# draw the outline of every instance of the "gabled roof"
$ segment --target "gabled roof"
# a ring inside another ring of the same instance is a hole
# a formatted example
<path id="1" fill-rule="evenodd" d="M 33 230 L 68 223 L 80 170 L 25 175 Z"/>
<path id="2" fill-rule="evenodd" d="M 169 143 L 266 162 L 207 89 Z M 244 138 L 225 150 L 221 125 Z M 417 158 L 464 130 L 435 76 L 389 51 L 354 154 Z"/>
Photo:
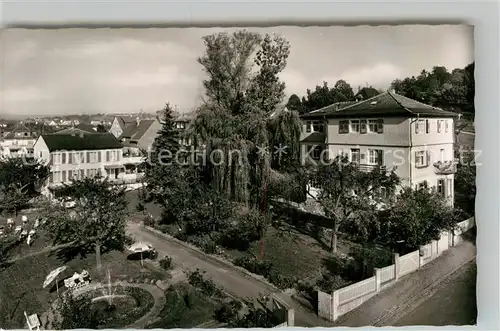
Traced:
<path id="1" fill-rule="evenodd" d="M 342 109 L 352 105 L 358 102 L 359 101 L 342 101 L 344 102 L 340 102 L 334 103 L 325 107 L 312 111 L 303 115 L 303 117 L 320 117 L 327 116 L 328 114 L 336 112 Z"/>
<path id="2" fill-rule="evenodd" d="M 82 133 L 85 134 L 96 134 L 97 132 L 93 130 L 92 131 L 92 132 L 78 128 L 79 127 L 72 127 L 64 129 L 63 129 L 53 133 L 51 134 L 55 134 L 59 135 L 63 134 L 65 135 L 70 134 L 74 134 L 78 135 Z"/>
<path id="3" fill-rule="evenodd" d="M 32 130 L 28 129 L 24 124 L 17 124 L 12 130 L 12 131 L 7 134 L 2 138 L 7 139 L 32 139 L 36 137 L 33 133 Z M 28 136 L 18 136 L 14 135 L 17 133 L 28 133 Z"/>
<path id="4" fill-rule="evenodd" d="M 392 92 L 385 92 L 369 99 L 358 102 L 334 112 L 330 112 L 322 116 L 328 117 L 345 118 L 352 117 L 393 116 L 414 117 L 418 116 L 431 117 L 457 117 L 456 113 L 445 111 L 439 108 L 424 104 L 415 100 L 402 96 Z M 302 115 L 304 118 L 313 117 L 311 113 Z"/>
<path id="5" fill-rule="evenodd" d="M 56 134 L 42 135 L 41 137 L 45 142 L 50 152 L 64 150 L 68 151 L 89 150 L 116 149 L 121 149 L 122 146 L 118 140 L 110 133 L 82 133 L 78 134 Z"/>
<path id="6" fill-rule="evenodd" d="M 96 131 L 92 125 L 83 123 L 78 124 L 75 128 L 91 133 L 95 133 Z"/>
<path id="7" fill-rule="evenodd" d="M 127 123 L 126 124 L 122 134 L 119 139 L 126 138 L 132 140 L 138 140 L 142 137 L 155 121 L 156 120 L 142 120 L 138 123 L 135 121 Z"/>

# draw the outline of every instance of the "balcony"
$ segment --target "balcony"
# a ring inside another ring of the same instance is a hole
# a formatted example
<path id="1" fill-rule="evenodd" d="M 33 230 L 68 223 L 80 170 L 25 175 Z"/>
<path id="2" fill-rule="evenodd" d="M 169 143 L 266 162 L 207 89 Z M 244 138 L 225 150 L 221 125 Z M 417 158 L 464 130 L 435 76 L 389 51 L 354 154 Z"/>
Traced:
<path id="1" fill-rule="evenodd" d="M 456 173 L 457 170 L 456 163 L 452 161 L 439 161 L 435 163 L 434 162 L 435 174 L 440 175 L 445 175 L 452 174 Z"/>
<path id="2" fill-rule="evenodd" d="M 378 170 L 382 172 L 386 172 L 388 171 L 386 166 L 384 165 L 378 165 L 364 164 L 354 163 L 357 168 L 361 171 L 366 172 L 371 172 L 378 169 Z"/>

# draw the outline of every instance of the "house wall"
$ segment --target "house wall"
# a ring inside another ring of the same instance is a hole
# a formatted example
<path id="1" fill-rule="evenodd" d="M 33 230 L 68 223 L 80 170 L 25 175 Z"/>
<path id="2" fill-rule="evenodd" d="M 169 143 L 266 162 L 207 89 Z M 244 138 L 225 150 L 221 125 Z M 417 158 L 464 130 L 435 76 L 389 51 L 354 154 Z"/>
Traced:
<path id="1" fill-rule="evenodd" d="M 70 177 L 68 171 L 79 171 L 83 170 L 83 176 L 90 176 L 98 173 L 104 176 L 108 176 L 105 166 L 117 166 L 121 165 L 122 159 L 122 149 L 92 150 L 50 152 L 43 138 L 37 140 L 34 149 L 35 158 L 44 164 L 50 164 L 51 177 L 55 172 L 65 172 L 66 174 L 64 182 L 70 182 Z M 69 163 L 69 153 L 83 153 L 83 162 L 76 161 L 74 155 L 72 158 L 73 163 Z M 112 151 L 116 153 L 116 159 L 108 161 L 106 159 L 106 151 Z M 91 163 L 88 157 L 87 152 L 96 153 L 96 161 Z M 58 179 L 54 180 L 51 184 L 56 184 L 62 181 L 62 176 Z M 65 163 L 61 163 L 62 159 L 61 154 L 66 154 L 66 158 Z M 101 154 L 100 163 L 98 156 L 99 152 Z M 117 173 L 122 170 L 118 169 Z"/>
<path id="2" fill-rule="evenodd" d="M 350 145 L 381 146 L 404 147 L 410 145 L 409 118 L 384 117 L 383 133 L 370 132 L 364 133 L 339 133 L 339 121 L 348 119 L 338 119 L 336 118 L 328 120 L 328 126 L 327 135 L 329 144 Z M 375 120 L 378 118 L 367 118 L 367 121 L 371 119 Z M 355 120 L 359 118 L 351 118 Z"/>
<path id="3" fill-rule="evenodd" d="M 109 130 L 110 134 L 111 132 L 117 139 L 123 132 L 123 131 L 121 127 L 117 118 L 115 117 L 113 121 L 110 129 Z"/>

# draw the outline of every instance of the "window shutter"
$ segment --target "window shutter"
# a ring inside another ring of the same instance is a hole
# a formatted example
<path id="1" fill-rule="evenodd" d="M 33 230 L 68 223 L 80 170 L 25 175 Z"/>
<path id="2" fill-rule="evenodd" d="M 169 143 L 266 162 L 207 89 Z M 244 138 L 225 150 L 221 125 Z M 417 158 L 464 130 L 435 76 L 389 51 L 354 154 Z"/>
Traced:
<path id="1" fill-rule="evenodd" d="M 87 163 L 90 163 L 90 152 L 85 153 L 87 154 Z"/>
<path id="2" fill-rule="evenodd" d="M 428 150 L 426 152 L 426 164 L 427 166 L 431 164 L 431 152 L 432 151 Z"/>
<path id="3" fill-rule="evenodd" d="M 445 120 L 445 132 L 448 132 L 449 128 L 449 125 L 448 120 Z"/>
<path id="4" fill-rule="evenodd" d="M 71 152 L 69 153 L 68 154 L 68 164 L 74 164 L 72 163 L 73 159 L 72 161 L 73 158 L 71 157 L 73 156 Z"/>
<path id="5" fill-rule="evenodd" d="M 84 152 L 81 152 L 80 155 L 80 163 L 85 163 L 85 158 L 84 160 L 85 156 Z"/>
<path id="6" fill-rule="evenodd" d="M 339 121 L 339 127 L 338 132 L 339 134 L 343 134 L 344 132 L 344 123 L 343 121 Z"/>
<path id="7" fill-rule="evenodd" d="M 53 165 L 54 163 L 54 156 L 51 152 L 50 157 L 50 165 Z"/>
<path id="8" fill-rule="evenodd" d="M 99 163 L 102 162 L 101 159 L 101 151 L 98 151 L 96 152 L 98 157 L 98 161 Z"/>
<path id="9" fill-rule="evenodd" d="M 306 132 L 309 133 L 311 132 L 311 122 L 307 121 L 309 122 L 306 122 Z"/>
<path id="10" fill-rule="evenodd" d="M 426 120 L 426 133 L 429 133 L 430 131 L 430 124 L 429 120 Z"/>
<path id="11" fill-rule="evenodd" d="M 379 133 L 383 133 L 383 123 L 384 123 L 383 119 L 378 119 L 377 122 L 377 132 Z"/>
<path id="12" fill-rule="evenodd" d="M 420 121 L 418 119 L 415 123 L 415 133 L 418 134 L 419 132 Z"/>
<path id="13" fill-rule="evenodd" d="M 367 124 L 366 120 L 361 120 L 360 123 L 360 133 L 367 133 Z"/>
<path id="14" fill-rule="evenodd" d="M 441 120 L 438 120 L 437 123 L 437 132 L 440 133 L 441 131 Z"/>
<path id="15" fill-rule="evenodd" d="M 106 162 L 109 162 L 110 160 L 110 151 L 106 151 Z"/>
<path id="16" fill-rule="evenodd" d="M 381 166 L 384 164 L 383 159 L 384 154 L 382 150 L 377 150 L 377 164 Z"/>

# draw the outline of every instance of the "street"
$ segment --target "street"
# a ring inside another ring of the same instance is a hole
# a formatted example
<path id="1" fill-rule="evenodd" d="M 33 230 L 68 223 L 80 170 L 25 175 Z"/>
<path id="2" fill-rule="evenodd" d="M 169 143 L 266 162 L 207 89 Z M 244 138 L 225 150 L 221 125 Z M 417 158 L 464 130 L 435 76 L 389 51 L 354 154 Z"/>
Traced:
<path id="1" fill-rule="evenodd" d="M 371 325 L 376 327 L 383 326 L 408 325 L 417 324 L 434 325 L 436 311 L 432 311 L 427 305 L 431 303 L 436 307 L 440 304 L 440 300 L 444 301 L 449 300 L 443 293 L 448 290 L 446 286 L 458 285 L 458 280 L 453 280 L 455 276 L 460 275 L 460 271 L 466 269 L 475 258 L 477 248 L 471 243 L 465 240 L 462 244 L 443 253 L 442 256 L 427 264 L 421 269 L 404 277 L 392 286 L 370 299 L 354 310 L 342 316 L 337 320 L 336 325 L 340 326 L 359 327 Z M 446 307 L 445 315 L 450 310 L 450 319 L 455 307 Z M 439 308 L 437 314 L 441 313 L 443 308 Z"/>
<path id="2" fill-rule="evenodd" d="M 439 289 L 412 311 L 408 313 L 396 322 L 393 326 L 418 325 L 431 325 L 435 326 L 458 325 L 471 325 L 476 324 L 477 318 L 476 295 L 476 266 L 474 261 L 465 265 L 447 278 Z"/>
<path id="3" fill-rule="evenodd" d="M 157 234 L 154 234 L 142 228 L 140 224 L 133 222 L 129 222 L 127 232 L 136 239 L 152 244 L 158 251 L 160 255 L 167 255 L 171 257 L 176 265 L 185 270 L 193 270 L 197 268 L 207 273 L 205 274 L 230 294 L 240 298 L 253 297 L 257 297 L 261 294 L 268 293 L 272 293 L 289 305 L 295 310 L 295 326 L 309 327 L 320 326 L 331 327 L 333 324 L 318 317 L 315 313 L 305 310 L 288 295 L 271 287 L 265 283 L 249 276 L 240 271 L 225 264 L 167 238 Z"/>

